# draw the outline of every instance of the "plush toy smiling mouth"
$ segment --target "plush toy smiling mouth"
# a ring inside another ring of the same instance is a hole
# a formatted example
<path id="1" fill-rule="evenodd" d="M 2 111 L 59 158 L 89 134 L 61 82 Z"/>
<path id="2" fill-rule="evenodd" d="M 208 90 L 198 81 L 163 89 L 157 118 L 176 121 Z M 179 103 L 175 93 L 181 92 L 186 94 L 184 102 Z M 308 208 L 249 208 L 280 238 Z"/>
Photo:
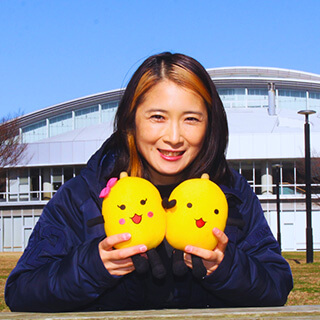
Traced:
<path id="1" fill-rule="evenodd" d="M 140 223 L 142 219 L 142 215 L 138 215 L 136 214 L 131 218 L 132 220 L 135 224 L 139 224 Z"/>
<path id="2" fill-rule="evenodd" d="M 204 221 L 201 217 L 200 219 L 196 220 L 198 219 L 194 220 L 196 221 L 196 225 L 198 228 L 202 228 L 206 223 L 206 221 Z"/>

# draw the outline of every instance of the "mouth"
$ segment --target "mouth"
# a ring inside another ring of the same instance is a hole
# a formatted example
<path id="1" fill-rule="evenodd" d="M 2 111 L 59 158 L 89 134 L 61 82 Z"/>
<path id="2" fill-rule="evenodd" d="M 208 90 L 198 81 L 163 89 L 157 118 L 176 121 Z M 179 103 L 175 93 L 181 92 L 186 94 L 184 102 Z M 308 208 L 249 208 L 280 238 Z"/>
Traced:
<path id="1" fill-rule="evenodd" d="M 206 221 L 204 221 L 201 217 L 200 219 L 196 220 L 198 219 L 194 220 L 196 221 L 196 225 L 198 228 L 202 228 L 206 223 Z"/>
<path id="2" fill-rule="evenodd" d="M 179 160 L 183 155 L 186 152 L 184 151 L 174 151 L 170 150 L 158 149 L 159 152 L 161 157 L 166 160 L 173 161 Z"/>
<path id="3" fill-rule="evenodd" d="M 142 219 L 142 215 L 139 215 L 135 214 L 132 218 L 131 216 L 131 220 L 136 224 L 139 224 L 140 223 Z"/>

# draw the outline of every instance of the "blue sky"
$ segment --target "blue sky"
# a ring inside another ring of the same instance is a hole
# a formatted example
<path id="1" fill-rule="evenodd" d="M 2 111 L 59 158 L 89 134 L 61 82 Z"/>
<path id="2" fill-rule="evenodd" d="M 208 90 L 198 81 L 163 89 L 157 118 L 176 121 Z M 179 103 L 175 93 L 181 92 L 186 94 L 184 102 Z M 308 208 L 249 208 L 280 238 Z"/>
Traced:
<path id="1" fill-rule="evenodd" d="M 96 93 L 124 87 L 134 71 L 147 56 L 164 51 L 180 52 L 190 55 L 198 60 L 207 68 L 234 66 L 261 66 L 293 69 L 320 74 L 320 1 L 316 0 L 299 1 L 295 0 L 218 0 L 84 0 L 0 0 L 0 117 L 21 113 L 26 114 L 59 103 Z"/>

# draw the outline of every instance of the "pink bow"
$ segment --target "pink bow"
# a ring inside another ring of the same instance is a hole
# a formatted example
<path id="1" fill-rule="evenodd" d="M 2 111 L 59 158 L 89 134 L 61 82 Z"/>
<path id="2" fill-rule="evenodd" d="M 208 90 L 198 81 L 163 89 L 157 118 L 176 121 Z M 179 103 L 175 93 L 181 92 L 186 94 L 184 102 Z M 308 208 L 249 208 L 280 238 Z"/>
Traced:
<path id="1" fill-rule="evenodd" d="M 118 179 L 116 178 L 111 178 L 107 183 L 106 187 L 103 189 L 102 190 L 99 196 L 100 198 L 104 198 L 108 196 L 110 192 L 112 187 L 116 184 Z"/>

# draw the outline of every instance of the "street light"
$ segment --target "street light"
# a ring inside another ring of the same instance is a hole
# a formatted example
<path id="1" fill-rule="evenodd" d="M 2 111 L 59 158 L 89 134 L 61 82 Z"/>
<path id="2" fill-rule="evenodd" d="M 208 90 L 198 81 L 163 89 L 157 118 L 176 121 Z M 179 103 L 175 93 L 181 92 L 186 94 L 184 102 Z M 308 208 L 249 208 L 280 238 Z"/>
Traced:
<path id="1" fill-rule="evenodd" d="M 315 111 L 311 110 L 302 110 L 297 113 L 305 116 L 304 132 L 305 142 L 305 174 L 306 196 L 306 263 L 313 263 L 313 236 L 312 231 L 311 210 L 312 209 L 311 202 L 311 171 L 310 148 L 310 134 L 309 119 L 309 115 L 316 113 Z"/>
<path id="2" fill-rule="evenodd" d="M 283 166 L 280 164 L 274 164 L 272 167 L 276 169 L 276 195 L 277 213 L 277 240 L 279 244 L 280 250 L 281 251 L 281 233 L 280 214 L 280 190 L 279 186 L 280 182 L 280 168 Z"/>

